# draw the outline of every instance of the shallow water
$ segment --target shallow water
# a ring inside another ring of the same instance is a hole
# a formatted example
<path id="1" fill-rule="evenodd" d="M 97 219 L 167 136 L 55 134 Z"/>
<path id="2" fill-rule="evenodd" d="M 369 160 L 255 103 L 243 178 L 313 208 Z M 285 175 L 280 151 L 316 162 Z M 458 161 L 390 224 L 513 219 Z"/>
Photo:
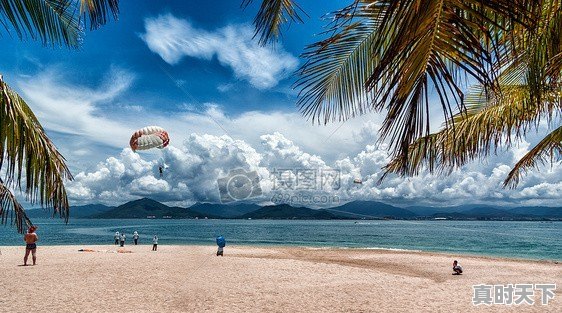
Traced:
<path id="1" fill-rule="evenodd" d="M 56 219 L 33 219 L 34 223 L 39 226 L 38 234 L 42 245 L 112 244 L 115 231 L 124 231 L 127 235 L 127 243 L 131 243 L 133 230 L 140 233 L 140 243 L 149 244 L 154 233 L 158 235 L 160 244 L 205 244 L 214 245 L 214 238 L 222 233 L 227 240 L 227 245 L 278 245 L 321 247 L 402 249 L 534 259 L 562 260 L 562 222 L 469 221 L 304 221 L 270 220 L 157 220 L 143 219 L 121 220 L 73 219 L 68 224 Z M 15 227 L 5 226 L 0 232 L 0 245 L 18 245 L 23 243 L 22 236 L 16 233 Z"/>

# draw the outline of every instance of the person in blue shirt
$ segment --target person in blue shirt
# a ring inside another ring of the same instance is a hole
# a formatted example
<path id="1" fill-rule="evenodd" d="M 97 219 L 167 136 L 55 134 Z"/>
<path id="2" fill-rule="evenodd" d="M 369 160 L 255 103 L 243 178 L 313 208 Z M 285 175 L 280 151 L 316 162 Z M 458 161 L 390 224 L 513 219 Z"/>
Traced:
<path id="1" fill-rule="evenodd" d="M 216 242 L 218 246 L 218 249 L 216 255 L 219 256 L 223 256 L 223 251 L 226 244 L 225 238 L 221 235 L 216 238 Z"/>

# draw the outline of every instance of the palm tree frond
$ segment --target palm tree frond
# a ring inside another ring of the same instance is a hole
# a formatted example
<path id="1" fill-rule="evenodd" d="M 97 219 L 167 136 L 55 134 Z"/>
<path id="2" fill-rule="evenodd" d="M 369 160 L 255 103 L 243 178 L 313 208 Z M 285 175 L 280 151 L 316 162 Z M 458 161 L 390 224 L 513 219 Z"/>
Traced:
<path id="1" fill-rule="evenodd" d="M 369 109 L 369 105 L 373 98 L 373 93 L 366 90 L 364 83 L 374 68 L 374 63 L 371 55 L 373 39 L 378 29 L 376 20 L 371 19 L 363 20 L 343 27 L 338 34 L 326 40 L 310 45 L 302 56 L 309 61 L 298 70 L 299 79 L 294 86 L 300 90 L 297 104 L 304 116 L 316 118 L 319 123 L 325 123 L 337 118 L 341 121 L 364 113 Z"/>
<path id="2" fill-rule="evenodd" d="M 303 22 L 302 18 L 300 14 L 306 14 L 298 4 L 293 0 L 262 0 L 260 8 L 254 20 L 255 32 L 255 37 L 259 36 L 259 42 L 261 45 L 265 45 L 269 42 L 278 38 L 281 33 L 281 26 L 291 21 L 301 23 Z M 241 3 L 244 8 L 250 5 L 254 0 L 245 0 Z"/>
<path id="3" fill-rule="evenodd" d="M 466 111 L 454 115 L 449 123 L 439 132 L 418 139 L 409 147 L 407 156 L 399 155 L 395 156 L 385 168 L 383 179 L 390 173 L 396 173 L 403 176 L 417 175 L 423 166 L 427 166 L 430 172 L 448 172 L 478 158 L 484 158 L 501 145 L 511 146 L 514 138 L 521 138 L 532 128 L 537 129 L 542 116 L 548 116 L 554 111 L 562 109 L 562 99 L 557 92 L 543 93 L 543 101 L 530 101 L 529 85 L 501 86 L 502 92 L 498 94 L 486 94 L 482 87 L 475 87 L 466 99 L 469 104 Z"/>
<path id="4" fill-rule="evenodd" d="M 45 207 L 50 207 L 63 218 L 68 220 L 69 214 L 69 205 L 65 187 L 63 183 L 67 179 L 72 180 L 72 176 L 66 166 L 64 157 L 60 154 L 45 133 L 38 120 L 24 100 L 5 83 L 0 76 L 0 122 L 0 170 L 5 169 L 6 180 L 4 182 L 7 188 L 12 187 L 24 191 L 31 203 L 38 203 Z M 22 181 L 25 181 L 25 188 L 22 187 Z"/>
<path id="5" fill-rule="evenodd" d="M 297 86 L 301 88 L 299 104 L 304 115 L 315 121 L 324 122 L 343 120 L 369 109 L 387 111 L 381 130 L 381 140 L 388 140 L 395 155 L 400 154 L 406 155 L 408 148 L 416 139 L 430 134 L 429 92 L 433 89 L 439 98 L 446 121 L 453 115 L 453 111 L 463 111 L 464 105 L 463 80 L 469 77 L 491 90 L 497 88 L 495 73 L 492 69 L 499 66 L 500 53 L 506 54 L 496 48 L 508 33 L 512 24 L 528 25 L 529 2 L 525 0 L 471 1 L 441 0 L 428 0 L 393 1 L 387 0 L 358 0 L 346 10 L 336 12 L 331 37 L 309 47 L 304 56 L 309 60 L 301 69 Z M 339 77 L 339 73 L 345 73 L 345 77 Z M 365 98 L 371 103 L 365 104 Z"/>
<path id="6" fill-rule="evenodd" d="M 15 224 L 18 232 L 23 233 L 25 232 L 25 228 L 31 226 L 32 224 L 28 217 L 26 216 L 24 208 L 20 204 L 12 193 L 3 183 L 0 178 L 0 214 L 1 224 L 7 224 L 9 218 L 12 224 Z"/>
<path id="7" fill-rule="evenodd" d="M 562 127 L 559 127 L 550 133 L 545 137 L 534 147 L 519 160 L 508 175 L 504 182 L 504 187 L 510 186 L 512 188 L 516 187 L 523 173 L 527 171 L 527 169 L 535 167 L 540 163 L 545 163 L 547 157 L 550 157 L 551 163 L 555 156 L 559 156 L 562 155 Z"/>
<path id="8" fill-rule="evenodd" d="M 80 16 L 89 16 L 90 29 L 96 29 L 103 25 L 105 25 L 111 15 L 115 20 L 118 18 L 119 10 L 119 0 L 80 0 Z"/>
<path id="9" fill-rule="evenodd" d="M 79 43 L 80 31 L 79 22 L 75 14 L 75 9 L 70 0 L 43 0 L 39 1 L 19 0 L 0 0 L 0 17 L 9 23 L 20 39 L 26 38 L 28 36 L 35 40 L 38 39 L 45 45 L 55 46 L 58 45 L 65 45 L 71 47 L 78 47 Z M 2 23 L 5 27 L 7 31 L 11 31 L 7 23 Z"/>

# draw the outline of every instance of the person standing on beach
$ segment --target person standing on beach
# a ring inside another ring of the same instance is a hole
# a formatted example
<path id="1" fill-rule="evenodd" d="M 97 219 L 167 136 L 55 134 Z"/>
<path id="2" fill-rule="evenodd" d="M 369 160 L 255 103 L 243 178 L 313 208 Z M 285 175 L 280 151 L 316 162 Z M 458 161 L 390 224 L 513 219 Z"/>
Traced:
<path id="1" fill-rule="evenodd" d="M 119 244 L 120 236 L 119 232 L 117 231 L 116 231 L 114 236 L 115 244 L 116 245 L 118 245 Z"/>
<path id="2" fill-rule="evenodd" d="M 134 245 L 137 245 L 138 243 L 139 235 L 137 231 L 134 231 L 133 235 Z"/>
<path id="3" fill-rule="evenodd" d="M 24 240 L 26 243 L 26 250 L 24 258 L 24 266 L 27 266 L 27 262 L 30 251 L 32 253 L 32 257 L 33 265 L 36 265 L 36 242 L 38 241 L 38 237 L 35 231 L 38 228 L 35 226 L 31 226 L 28 231 L 28 233 L 24 236 Z"/>
<path id="4" fill-rule="evenodd" d="M 153 246 L 152 251 L 157 251 L 158 239 L 157 235 L 154 235 L 153 240 Z"/>
<path id="5" fill-rule="evenodd" d="M 219 256 L 223 256 L 223 250 L 226 244 L 225 238 L 221 235 L 220 236 L 216 238 L 216 242 L 218 246 L 218 249 L 216 255 Z"/>
<path id="6" fill-rule="evenodd" d="M 122 232 L 120 238 L 120 246 L 123 247 L 124 247 L 126 236 L 124 232 Z"/>

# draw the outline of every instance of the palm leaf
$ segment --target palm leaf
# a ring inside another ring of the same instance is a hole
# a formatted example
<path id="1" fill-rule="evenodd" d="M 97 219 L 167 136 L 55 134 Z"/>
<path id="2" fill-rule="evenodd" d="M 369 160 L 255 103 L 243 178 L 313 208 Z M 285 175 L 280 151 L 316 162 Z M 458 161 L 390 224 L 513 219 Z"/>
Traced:
<path id="1" fill-rule="evenodd" d="M 504 182 L 504 187 L 510 186 L 512 188 L 516 187 L 523 173 L 527 171 L 530 168 L 537 167 L 538 163 L 545 163 L 548 156 L 551 162 L 553 161 L 554 157 L 562 155 L 562 126 L 561 126 L 550 133 L 546 136 L 534 147 L 518 161 L 508 175 Z"/>
<path id="2" fill-rule="evenodd" d="M 91 29 L 95 29 L 105 24 L 109 20 L 109 16 L 113 16 L 117 20 L 119 0 L 0 0 L 0 22 L 8 32 L 13 29 L 21 40 L 29 37 L 34 40 L 40 40 L 44 45 L 51 46 L 65 45 L 74 49 L 80 45 L 81 32 L 81 17 L 88 21 Z"/>
<path id="3" fill-rule="evenodd" d="M 302 23 L 303 21 L 300 13 L 306 14 L 294 0 L 262 0 L 260 8 L 254 20 L 255 32 L 255 37 L 259 35 L 259 44 L 264 45 L 280 36 L 281 32 L 281 26 L 289 22 L 290 21 Z M 242 4 L 243 7 L 248 7 L 254 0 L 244 0 Z"/>
<path id="4" fill-rule="evenodd" d="M 114 19 L 118 19 L 119 9 L 119 0 L 80 0 L 80 12 L 82 16 L 89 16 L 90 29 L 96 29 L 103 25 L 105 25 L 111 15 Z"/>
<path id="5" fill-rule="evenodd" d="M 34 40 L 38 39 L 45 45 L 55 46 L 58 45 L 65 45 L 71 47 L 79 47 L 80 30 L 78 20 L 75 15 L 75 8 L 70 0 L 0 0 L 0 18 L 9 23 L 20 39 L 30 37 Z M 7 23 L 2 23 L 7 31 L 11 31 Z"/>
<path id="6" fill-rule="evenodd" d="M 543 93 L 543 101 L 531 101 L 529 85 L 517 85 L 515 86 L 502 86 L 502 93 L 492 97 L 486 95 L 482 89 L 477 88 L 467 98 L 467 102 L 472 103 L 467 108 L 466 112 L 455 114 L 448 126 L 438 132 L 418 139 L 409 147 L 407 156 L 398 155 L 384 168 L 385 172 L 381 181 L 390 173 L 395 173 L 405 176 L 417 175 L 424 166 L 431 172 L 448 172 L 478 158 L 484 158 L 497 149 L 501 145 L 510 146 L 515 138 L 521 138 L 531 129 L 537 129 L 542 116 L 546 116 L 550 123 L 551 112 L 562 109 L 561 98 L 557 92 Z"/>
<path id="7" fill-rule="evenodd" d="M 385 173 L 381 180 L 390 173 L 397 173 L 401 175 L 415 175 L 426 165 L 430 171 L 446 172 L 461 166 L 477 158 L 484 158 L 501 145 L 511 146 L 512 137 L 521 138 L 532 128 L 537 129 L 541 119 L 546 118 L 548 123 L 552 122 L 554 113 L 562 111 L 562 97 L 560 85 L 558 81 L 560 70 L 560 51 L 562 47 L 556 38 L 560 38 L 562 17 L 560 13 L 560 3 L 553 7 L 547 7 L 541 14 L 541 21 L 531 30 L 529 35 L 521 35 L 522 39 L 516 40 L 515 53 L 506 67 L 494 69 L 501 72 L 497 92 L 487 93 L 483 86 L 474 89 L 465 100 L 467 104 L 467 110 L 457 114 L 451 119 L 449 125 L 439 132 L 419 139 L 409 146 L 408 155 L 397 155 L 385 168 Z"/>
<path id="8" fill-rule="evenodd" d="M 332 119 L 344 120 L 369 111 L 369 105 L 373 98 L 373 93 L 366 90 L 363 85 L 374 68 L 374 63 L 371 57 L 372 43 L 378 29 L 378 23 L 374 17 L 378 12 L 371 10 L 372 19 L 363 19 L 357 22 L 351 23 L 340 30 L 338 24 L 327 32 L 335 31 L 339 33 L 326 40 L 310 45 L 302 56 L 309 61 L 298 70 L 299 79 L 294 86 L 300 89 L 299 98 L 297 104 L 304 115 L 318 118 L 318 123 L 327 122 Z M 348 102 L 355 105 L 341 105 Z M 325 120 L 320 121 L 321 115 Z M 329 105 L 336 103 L 340 105 Z"/>
<path id="9" fill-rule="evenodd" d="M 53 213 L 57 213 L 67 220 L 69 216 L 69 204 L 64 184 L 64 180 L 72 178 L 63 158 L 54 145 L 48 138 L 39 122 L 25 101 L 4 82 L 0 76 L 0 127 L 0 170 L 5 170 L 5 180 L 3 184 L 8 188 L 12 187 L 24 192 L 31 203 L 38 203 L 45 207 L 53 208 Z M 21 185 L 25 181 L 25 188 Z"/>
<path id="10" fill-rule="evenodd" d="M 458 78 L 467 75 L 486 88 L 497 88 L 494 72 L 489 70 L 495 66 L 498 59 L 494 54 L 495 49 L 490 49 L 496 39 L 491 31 L 483 32 L 482 29 L 493 29 L 506 31 L 509 25 L 500 25 L 493 16 L 519 15 L 518 11 L 526 11 L 526 6 L 515 1 L 509 4 L 504 1 L 483 2 L 479 1 L 415 1 L 395 3 L 389 8 L 387 20 L 381 26 L 379 44 L 384 46 L 380 62 L 366 84 L 369 89 L 377 88 L 377 97 L 373 104 L 376 109 L 386 109 L 387 113 L 381 129 L 381 140 L 389 139 L 395 154 L 407 155 L 409 146 L 419 137 L 429 134 L 430 114 L 428 99 L 428 89 L 433 88 L 438 95 L 446 122 L 454 109 L 462 111 L 464 107 L 464 97 L 462 81 Z"/>
<path id="11" fill-rule="evenodd" d="M 9 218 L 13 224 L 15 224 L 17 229 L 19 233 L 24 233 L 26 225 L 28 227 L 32 225 L 32 224 L 28 217 L 26 216 L 24 208 L 23 208 L 12 193 L 4 184 L 0 178 L 0 214 L 1 224 L 7 224 Z"/>
<path id="12" fill-rule="evenodd" d="M 381 140 L 388 139 L 395 154 L 406 155 L 409 145 L 422 135 L 429 135 L 429 111 L 428 94 L 430 89 L 434 89 L 439 97 L 446 122 L 452 114 L 454 108 L 461 111 L 464 107 L 463 78 L 468 75 L 487 88 L 496 87 L 494 73 L 491 69 L 499 66 L 497 62 L 509 49 L 500 50 L 495 48 L 507 35 L 511 25 L 530 23 L 528 16 L 529 2 L 522 0 L 468 1 L 442 0 L 372 1 L 356 1 L 347 14 L 337 14 L 336 18 L 344 21 L 334 23 L 342 29 L 329 38 L 317 44 L 305 55 L 309 60 L 297 85 L 302 88 L 299 103 L 304 114 L 314 120 L 327 122 L 345 119 L 366 110 L 364 99 L 366 95 L 373 95 L 369 107 L 376 110 L 386 110 L 386 117 L 381 129 Z M 347 78 L 342 78 L 338 88 L 328 89 L 333 85 L 327 79 L 331 73 L 327 68 L 331 65 L 339 66 L 343 63 L 330 60 L 319 61 L 319 53 L 326 57 L 349 53 L 360 36 L 364 25 L 369 25 L 372 37 L 368 38 L 368 48 L 354 51 L 361 56 L 354 56 L 351 71 L 358 71 Z M 344 23 L 354 18 L 359 19 L 355 24 Z"/>

